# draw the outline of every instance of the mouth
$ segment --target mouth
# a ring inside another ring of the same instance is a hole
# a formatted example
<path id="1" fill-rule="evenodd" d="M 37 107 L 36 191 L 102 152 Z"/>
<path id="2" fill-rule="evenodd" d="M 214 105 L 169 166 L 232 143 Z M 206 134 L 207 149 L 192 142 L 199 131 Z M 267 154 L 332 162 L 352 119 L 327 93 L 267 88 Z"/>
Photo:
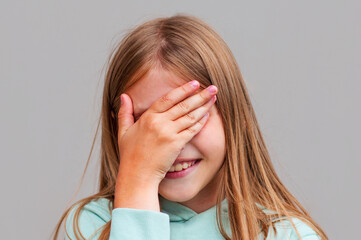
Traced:
<path id="1" fill-rule="evenodd" d="M 178 171 L 182 171 L 180 170 L 185 169 L 189 167 L 194 164 L 196 163 L 194 162 L 201 160 L 199 157 L 199 159 L 193 158 L 177 158 L 174 162 L 172 166 L 169 170 L 169 172 Z"/>
<path id="2" fill-rule="evenodd" d="M 181 163 L 176 164 L 176 166 L 172 166 L 171 168 L 166 174 L 165 178 L 173 179 L 178 178 L 184 177 L 186 176 L 195 170 L 198 166 L 201 160 L 202 159 L 196 159 L 198 160 L 189 161 L 185 161 Z"/>

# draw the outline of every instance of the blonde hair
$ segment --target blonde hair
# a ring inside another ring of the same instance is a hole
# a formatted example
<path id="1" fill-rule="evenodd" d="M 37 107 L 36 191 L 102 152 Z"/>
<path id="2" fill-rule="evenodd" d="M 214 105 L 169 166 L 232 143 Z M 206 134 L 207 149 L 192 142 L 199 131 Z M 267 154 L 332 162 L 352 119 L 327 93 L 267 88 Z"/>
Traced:
<path id="1" fill-rule="evenodd" d="M 217 201 L 217 222 L 219 230 L 225 239 L 231 239 L 226 233 L 220 216 L 222 199 L 227 198 L 230 227 L 233 239 L 256 239 L 260 230 L 267 238 L 269 226 L 276 230 L 274 224 L 285 217 L 289 219 L 295 229 L 298 236 L 301 237 L 290 217 L 295 217 L 303 220 L 323 239 L 329 239 L 321 228 L 282 183 L 274 169 L 257 121 L 244 81 L 235 59 L 227 45 L 217 33 L 201 19 L 185 14 L 178 14 L 171 17 L 158 18 L 145 22 L 128 33 L 113 51 L 108 60 L 109 65 L 106 73 L 103 94 L 101 116 L 98 125 L 98 129 L 101 121 L 101 161 L 99 189 L 98 193 L 83 199 L 74 204 L 64 212 L 56 227 L 54 239 L 56 239 L 62 222 L 67 219 L 70 211 L 73 207 L 78 206 L 74 220 L 73 228 L 79 231 L 78 220 L 80 210 L 90 201 L 100 198 L 105 198 L 109 200 L 109 211 L 112 211 L 110 203 L 114 203 L 114 194 L 119 164 L 117 138 L 117 119 L 110 116 L 117 113 L 120 107 L 119 96 L 123 92 L 155 66 L 160 66 L 166 70 L 171 71 L 181 78 L 187 80 L 198 79 L 202 89 L 212 84 L 217 86 L 218 90 L 216 106 L 222 118 L 226 139 L 226 154 L 224 162 L 220 170 L 221 178 L 220 189 Z M 110 232 L 111 220 L 102 227 L 99 239 L 108 239 Z M 258 203 L 277 214 L 265 214 L 256 204 Z M 89 163 L 88 159 L 84 174 Z M 93 150 L 96 134 L 91 151 Z"/>

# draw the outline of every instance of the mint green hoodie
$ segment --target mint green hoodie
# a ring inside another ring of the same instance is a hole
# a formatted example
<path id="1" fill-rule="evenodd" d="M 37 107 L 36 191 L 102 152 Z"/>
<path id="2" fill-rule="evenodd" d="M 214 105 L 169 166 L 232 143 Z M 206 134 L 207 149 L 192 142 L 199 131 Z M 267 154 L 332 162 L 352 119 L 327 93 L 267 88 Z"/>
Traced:
<path id="1" fill-rule="evenodd" d="M 170 201 L 159 195 L 161 208 L 161 212 L 149 210 L 125 208 L 112 209 L 111 213 L 108 208 L 108 204 L 112 205 L 107 199 L 103 198 L 93 201 L 84 206 L 80 213 L 79 220 L 79 225 L 80 231 L 86 239 L 98 239 L 101 231 L 101 227 L 110 220 L 112 220 L 109 240 L 201 240 L 205 239 L 210 240 L 224 239 L 218 229 L 216 219 L 216 206 L 198 214 L 191 209 L 176 202 Z M 275 223 L 277 231 L 277 236 L 271 227 L 266 240 L 283 240 L 287 239 L 294 240 L 299 239 L 289 220 Z M 292 218 L 303 240 L 320 240 L 321 238 L 304 222 L 296 218 Z M 66 222 L 67 233 L 69 234 L 70 238 L 66 236 L 66 239 L 75 239 L 73 224 L 73 218 L 76 208 L 73 208 L 70 213 Z M 222 201 L 222 218 L 227 234 L 231 237 L 231 233 L 227 216 L 227 198 Z M 259 205 L 266 214 L 268 210 Z M 264 236 L 260 234 L 259 239 L 264 239 Z M 95 233 L 98 228 L 99 232 Z M 90 238 L 93 233 L 95 235 Z"/>

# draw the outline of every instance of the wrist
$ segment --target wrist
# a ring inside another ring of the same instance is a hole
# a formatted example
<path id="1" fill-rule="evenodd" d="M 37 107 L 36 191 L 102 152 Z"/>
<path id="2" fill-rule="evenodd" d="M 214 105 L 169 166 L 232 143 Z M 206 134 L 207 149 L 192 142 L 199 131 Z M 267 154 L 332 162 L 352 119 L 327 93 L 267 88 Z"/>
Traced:
<path id="1" fill-rule="evenodd" d="M 129 208 L 151 210 L 160 212 L 158 194 L 159 183 L 156 179 L 145 178 L 133 175 L 128 173 L 127 175 L 120 173 L 119 172 L 118 176 L 115 189 L 115 193 L 114 208 Z"/>
<path id="2" fill-rule="evenodd" d="M 140 171 L 136 171 L 128 170 L 132 168 L 123 167 L 119 167 L 119 169 L 117 177 L 117 182 L 125 182 L 130 183 L 135 185 L 144 186 L 142 185 L 152 188 L 158 188 L 159 184 L 163 180 L 155 174 L 144 173 Z"/>

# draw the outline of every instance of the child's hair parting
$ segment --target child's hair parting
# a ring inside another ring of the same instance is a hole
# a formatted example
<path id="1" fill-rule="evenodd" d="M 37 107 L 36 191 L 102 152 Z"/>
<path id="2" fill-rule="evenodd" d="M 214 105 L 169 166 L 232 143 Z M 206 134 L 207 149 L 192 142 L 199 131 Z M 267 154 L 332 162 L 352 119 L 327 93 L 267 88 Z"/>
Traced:
<path id="1" fill-rule="evenodd" d="M 114 195 L 119 163 L 119 156 L 117 140 L 118 122 L 111 114 L 117 115 L 120 105 L 120 95 L 124 92 L 134 83 L 145 75 L 151 68 L 158 67 L 170 71 L 185 80 L 199 80 L 202 89 L 210 85 L 216 85 L 218 89 L 216 106 L 222 118 L 226 139 L 226 155 L 220 171 L 222 178 L 220 185 L 216 208 L 217 224 L 220 232 L 225 239 L 256 239 L 261 232 L 266 239 L 270 226 L 276 231 L 274 224 L 278 221 L 289 220 L 300 238 L 292 218 L 298 218 L 307 224 L 323 239 L 328 239 L 321 227 L 314 221 L 306 210 L 286 188 L 276 173 L 257 121 L 244 80 L 235 59 L 228 46 L 216 32 L 201 19 L 187 14 L 177 14 L 170 17 L 163 17 L 150 20 L 129 31 L 119 44 L 114 49 L 108 59 L 103 94 L 101 114 L 91 150 L 83 175 L 86 171 L 100 124 L 101 128 L 100 169 L 98 192 L 75 203 L 64 212 L 55 229 L 54 239 L 56 239 L 62 222 L 67 219 L 70 211 L 73 207 L 78 206 L 74 220 L 74 229 L 80 232 L 77 220 L 81 209 L 92 200 L 103 198 L 109 199 L 109 211 L 113 210 L 110 203 L 114 203 Z M 221 201 L 227 197 L 229 221 L 232 237 L 227 235 L 222 223 L 221 212 Z M 100 239 L 109 239 L 111 220 L 100 229 Z M 265 214 L 258 204 L 276 213 L 272 214 Z M 75 233 L 78 240 L 83 235 Z"/>

